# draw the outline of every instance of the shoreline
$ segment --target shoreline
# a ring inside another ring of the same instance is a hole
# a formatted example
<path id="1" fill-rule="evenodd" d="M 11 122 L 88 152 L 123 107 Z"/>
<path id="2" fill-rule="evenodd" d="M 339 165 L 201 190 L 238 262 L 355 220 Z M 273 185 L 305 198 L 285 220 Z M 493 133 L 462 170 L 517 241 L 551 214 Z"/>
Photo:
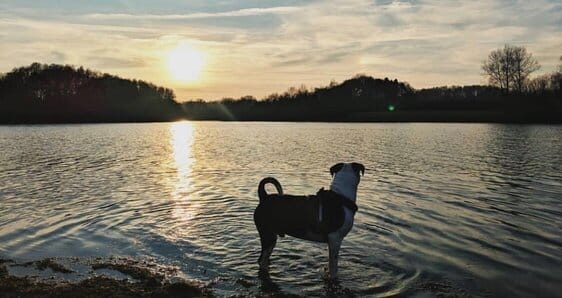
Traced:
<path id="1" fill-rule="evenodd" d="M 0 258 L 0 297 L 106 297 L 209 297 L 213 296 L 208 284 L 178 276 L 177 268 L 161 265 L 148 261 L 140 261 L 129 258 L 119 257 L 85 259 L 73 258 L 47 258 L 35 261 L 19 262 L 13 260 Z"/>
<path id="2" fill-rule="evenodd" d="M 472 124 L 501 124 L 558 125 L 562 124 L 562 114 L 555 112 L 548 113 L 517 112 L 483 111 L 444 111 L 435 110 L 431 111 L 406 111 L 384 112 L 371 112 L 359 113 L 331 119 L 319 118 L 272 119 L 254 118 L 248 118 L 234 119 L 217 117 L 209 118 L 185 118 L 154 120 L 97 120 L 75 121 L 53 120 L 5 121 L 0 121 L 0 126 L 33 125 L 98 124 L 107 124 L 158 123 L 184 121 L 219 122 L 283 122 L 306 123 L 450 123 L 461 124 L 465 123 Z"/>

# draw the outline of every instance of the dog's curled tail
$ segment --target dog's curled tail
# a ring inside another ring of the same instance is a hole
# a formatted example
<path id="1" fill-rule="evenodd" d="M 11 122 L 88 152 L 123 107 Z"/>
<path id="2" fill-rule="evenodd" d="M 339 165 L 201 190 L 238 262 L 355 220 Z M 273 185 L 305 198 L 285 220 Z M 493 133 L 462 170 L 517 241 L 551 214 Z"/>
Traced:
<path id="1" fill-rule="evenodd" d="M 278 195 L 283 195 L 283 192 L 282 187 L 278 180 L 272 177 L 266 177 L 260 181 L 258 188 L 258 195 L 261 203 L 267 196 L 268 195 L 265 189 L 265 185 L 269 183 L 273 184 L 275 187 L 278 193 Z"/>

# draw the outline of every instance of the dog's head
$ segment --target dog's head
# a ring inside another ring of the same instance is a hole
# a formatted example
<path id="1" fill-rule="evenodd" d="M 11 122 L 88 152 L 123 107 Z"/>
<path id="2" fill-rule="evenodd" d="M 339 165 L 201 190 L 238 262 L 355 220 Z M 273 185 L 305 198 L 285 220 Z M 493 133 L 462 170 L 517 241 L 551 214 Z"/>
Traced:
<path id="1" fill-rule="evenodd" d="M 365 169 L 364 165 L 358 163 L 352 162 L 354 163 L 338 163 L 334 165 L 330 168 L 330 174 L 333 176 L 341 172 L 342 173 L 351 173 L 356 174 L 354 175 L 358 177 L 361 175 L 359 174 L 364 175 Z"/>
<path id="2" fill-rule="evenodd" d="M 333 179 L 330 188 L 333 191 L 350 199 L 355 200 L 356 196 L 357 188 L 360 181 L 360 176 L 365 174 L 365 168 L 362 164 L 353 162 L 354 163 L 340 163 L 333 165 L 330 169 L 330 173 L 333 177 Z"/>

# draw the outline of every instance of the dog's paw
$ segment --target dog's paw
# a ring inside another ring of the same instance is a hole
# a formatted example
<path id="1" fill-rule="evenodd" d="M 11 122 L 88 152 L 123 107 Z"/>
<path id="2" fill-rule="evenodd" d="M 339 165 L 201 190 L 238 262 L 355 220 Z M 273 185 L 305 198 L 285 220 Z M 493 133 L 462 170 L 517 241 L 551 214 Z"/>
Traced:
<path id="1" fill-rule="evenodd" d="M 262 279 L 270 279 L 270 274 L 268 269 L 260 269 L 258 272 L 258 276 Z"/>
<path id="2" fill-rule="evenodd" d="M 329 269 L 326 265 L 325 268 L 324 266 L 321 273 L 322 275 L 322 279 L 327 283 L 337 283 L 338 279 L 336 274 L 336 276 L 332 276 L 329 271 Z"/>
<path id="3" fill-rule="evenodd" d="M 323 266 L 325 267 L 322 267 L 321 271 L 322 279 L 326 281 L 330 280 L 331 279 L 329 270 L 328 266 Z"/>

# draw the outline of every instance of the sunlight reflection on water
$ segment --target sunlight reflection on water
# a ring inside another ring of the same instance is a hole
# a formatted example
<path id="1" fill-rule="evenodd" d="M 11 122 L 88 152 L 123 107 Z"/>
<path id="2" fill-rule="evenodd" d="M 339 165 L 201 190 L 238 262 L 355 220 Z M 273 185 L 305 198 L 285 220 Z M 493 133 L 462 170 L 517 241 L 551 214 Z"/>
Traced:
<path id="1" fill-rule="evenodd" d="M 172 197 L 175 201 L 175 207 L 173 211 L 174 216 L 183 222 L 187 222 L 193 218 L 193 212 L 186 208 L 184 206 L 190 202 L 190 191 L 192 187 L 191 167 L 193 160 L 192 150 L 193 138 L 193 126 L 191 122 L 185 121 L 177 122 L 170 125 L 170 140 L 173 151 L 173 156 L 177 170 L 177 179 Z"/>

